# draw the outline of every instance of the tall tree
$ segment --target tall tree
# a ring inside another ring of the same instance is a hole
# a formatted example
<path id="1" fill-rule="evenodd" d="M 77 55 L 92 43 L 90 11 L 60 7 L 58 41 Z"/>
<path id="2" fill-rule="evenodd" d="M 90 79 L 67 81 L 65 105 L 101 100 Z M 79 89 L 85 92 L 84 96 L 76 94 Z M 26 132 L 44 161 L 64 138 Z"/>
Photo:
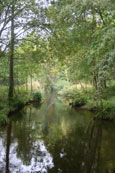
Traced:
<path id="1" fill-rule="evenodd" d="M 38 1 L 33 0 L 29 1 L 21 0 L 22 1 L 14 0 L 5 0 L 4 2 L 0 2 L 1 11 L 0 12 L 0 24 L 1 22 L 0 34 L 1 38 L 0 39 L 0 47 L 1 45 L 0 57 L 2 57 L 4 53 L 7 49 L 7 53 L 9 50 L 10 56 L 10 64 L 9 83 L 9 97 L 13 97 L 14 83 L 14 65 L 13 61 L 14 55 L 14 50 L 17 45 L 23 40 L 25 36 L 32 32 L 37 32 L 35 33 L 41 32 L 41 29 L 45 29 L 47 26 L 48 25 L 46 20 L 45 13 L 45 9 L 40 5 Z M 11 33 L 9 37 L 9 35 L 10 31 Z"/>
<path id="2" fill-rule="evenodd" d="M 12 98 L 13 97 L 14 85 L 14 71 L 13 73 L 14 67 L 13 61 L 14 55 L 14 38 L 15 40 L 14 36 L 15 38 L 14 33 L 14 8 L 15 8 L 14 4 L 12 4 L 11 11 L 11 38 L 10 53 L 10 66 L 9 71 L 10 69 L 9 76 L 9 98 Z"/>

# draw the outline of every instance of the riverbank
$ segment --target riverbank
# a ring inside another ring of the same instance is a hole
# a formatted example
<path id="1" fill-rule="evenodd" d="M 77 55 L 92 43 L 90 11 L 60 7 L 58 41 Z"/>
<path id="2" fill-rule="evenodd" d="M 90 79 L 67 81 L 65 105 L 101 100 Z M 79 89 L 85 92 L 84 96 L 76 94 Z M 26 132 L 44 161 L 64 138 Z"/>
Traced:
<path id="1" fill-rule="evenodd" d="M 78 89 L 80 88 L 72 87 L 72 86 L 58 92 L 59 94 L 63 99 L 65 101 L 71 106 L 75 108 L 85 109 L 87 110 L 95 113 L 95 119 L 99 119 L 106 120 L 115 121 L 115 86 L 108 87 L 104 89 L 101 96 L 101 101 L 100 98 L 100 94 L 99 96 L 97 92 L 94 88 L 90 88 L 92 87 L 86 89 L 82 88 Z"/>
<path id="2" fill-rule="evenodd" d="M 95 118 L 96 118 L 109 121 L 115 121 L 115 86 L 111 86 L 113 87 L 108 87 L 103 90 L 102 95 L 102 97 L 101 104 L 99 100 L 97 100 L 99 101 L 95 100 L 95 95 L 93 94 L 94 99 L 90 100 L 88 100 L 85 106 L 86 107 L 91 111 L 95 111 L 96 115 Z"/>
<path id="3" fill-rule="evenodd" d="M 38 172 L 48 171 L 52 173 L 57 173 L 59 169 L 63 171 L 63 173 L 70 172 L 68 173 L 84 172 L 89 172 L 89 164 L 91 165 L 90 170 L 96 173 L 101 173 L 101 170 L 105 170 L 106 172 L 109 170 L 114 171 L 114 163 L 115 153 L 114 149 L 115 143 L 114 137 L 115 127 L 114 123 L 102 121 L 94 121 L 92 112 L 87 111 L 78 109 L 77 111 L 61 102 L 57 99 L 55 94 L 53 95 L 50 94 L 41 106 L 41 107 L 32 105 L 24 108 L 20 113 L 18 112 L 10 118 L 10 123 L 6 127 L 0 129 L 0 165 L 0 169 L 3 173 L 5 171 L 7 166 L 9 168 L 9 172 L 17 172 L 30 173 L 33 171 Z M 97 152 L 99 157 L 100 163 L 97 159 Z M 83 162 L 86 163 L 84 167 L 81 166 Z"/>
<path id="4" fill-rule="evenodd" d="M 2 89 L 2 91 L 0 97 L 0 127 L 5 125 L 9 123 L 9 119 L 8 116 L 15 113 L 15 112 L 19 111 L 25 106 L 29 104 L 36 103 L 34 102 L 41 103 L 42 98 L 42 94 L 40 92 L 36 92 L 31 94 L 30 92 L 22 91 L 20 93 L 16 94 L 15 95 L 12 99 L 9 100 L 7 94 L 6 89 Z"/>

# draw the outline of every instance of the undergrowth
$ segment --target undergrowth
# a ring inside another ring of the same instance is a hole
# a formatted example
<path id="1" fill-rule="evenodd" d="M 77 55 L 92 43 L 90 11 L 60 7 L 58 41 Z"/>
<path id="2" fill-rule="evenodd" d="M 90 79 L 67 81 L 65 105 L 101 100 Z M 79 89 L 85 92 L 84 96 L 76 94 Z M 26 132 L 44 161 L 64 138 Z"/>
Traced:
<path id="1" fill-rule="evenodd" d="M 9 121 L 8 117 L 7 116 L 9 112 L 16 112 L 14 111 L 19 110 L 23 108 L 26 103 L 30 100 L 40 101 L 38 102 L 40 102 L 42 98 L 42 96 L 40 92 L 35 92 L 37 93 L 32 94 L 28 92 L 27 92 L 23 89 L 19 92 L 15 90 L 14 97 L 10 99 L 8 99 L 8 89 L 5 87 L 0 87 L 0 92 L 1 90 L 0 95 L 0 126 L 2 126 L 8 123 Z"/>
<path id="2" fill-rule="evenodd" d="M 100 107 L 100 102 L 98 96 L 96 94 L 96 90 L 94 88 L 86 89 L 79 89 L 75 88 L 71 85 L 72 86 L 68 85 L 70 86 L 64 87 L 59 91 L 58 92 L 59 95 L 71 105 L 76 107 L 76 106 L 85 108 L 91 111 L 95 111 L 97 113 L 97 117 L 104 119 L 113 119 L 111 120 L 115 119 L 115 86 L 112 86 L 104 89 L 102 93 L 102 104 Z"/>

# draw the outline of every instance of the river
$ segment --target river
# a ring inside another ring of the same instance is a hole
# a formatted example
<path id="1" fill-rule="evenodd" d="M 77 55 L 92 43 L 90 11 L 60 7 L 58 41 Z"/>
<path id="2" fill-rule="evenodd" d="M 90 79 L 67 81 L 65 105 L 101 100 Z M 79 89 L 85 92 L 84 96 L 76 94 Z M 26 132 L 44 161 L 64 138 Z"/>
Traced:
<path id="1" fill-rule="evenodd" d="M 97 121 L 93 121 L 93 114 L 89 112 L 80 110 L 76 110 L 59 101 L 58 99 L 53 96 L 49 96 L 46 100 L 41 106 L 36 105 L 32 105 L 25 107 L 22 111 L 11 117 L 9 125 L 5 127 L 0 129 L 0 173 L 115 173 L 115 124 L 111 122 Z"/>

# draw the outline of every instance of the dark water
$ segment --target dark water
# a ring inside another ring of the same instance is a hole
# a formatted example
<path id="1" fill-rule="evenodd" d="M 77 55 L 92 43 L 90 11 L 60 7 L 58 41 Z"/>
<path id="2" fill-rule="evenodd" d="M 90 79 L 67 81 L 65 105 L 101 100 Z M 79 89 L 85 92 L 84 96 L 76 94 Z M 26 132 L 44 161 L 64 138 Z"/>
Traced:
<path id="1" fill-rule="evenodd" d="M 41 107 L 37 106 L 30 106 L 26 108 L 20 113 L 12 117 L 10 123 L 6 128 L 0 129 L 0 173 L 61 173 L 115 173 L 115 123 L 97 121 L 93 121 L 92 114 L 84 111 L 80 111 L 72 109 L 56 100 L 51 96 Z"/>

